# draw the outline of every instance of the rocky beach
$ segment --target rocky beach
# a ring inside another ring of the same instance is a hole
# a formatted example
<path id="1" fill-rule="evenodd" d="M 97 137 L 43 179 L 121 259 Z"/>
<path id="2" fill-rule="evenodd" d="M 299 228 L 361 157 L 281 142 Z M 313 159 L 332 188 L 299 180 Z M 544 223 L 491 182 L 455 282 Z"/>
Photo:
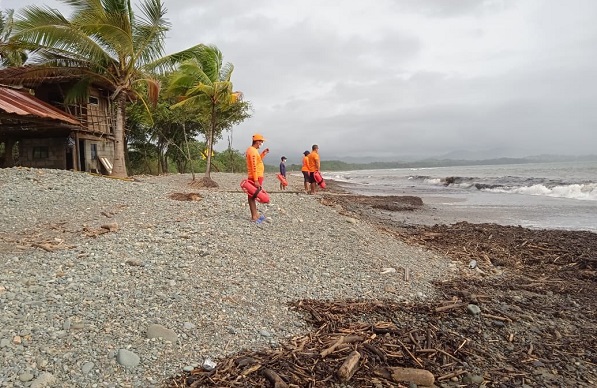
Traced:
<path id="1" fill-rule="evenodd" d="M 193 188 L 191 175 L 139 176 L 127 181 L 67 171 L 20 168 L 0 169 L 0 387 L 139 387 L 160 386 L 168 377 L 241 349 L 275 347 L 283 339 L 306 333 L 310 328 L 298 313 L 289 309 L 288 302 L 303 299 L 333 300 L 346 298 L 363 299 L 423 300 L 436 296 L 431 281 L 459 271 L 458 265 L 426 250 L 405 243 L 356 218 L 340 214 L 340 207 L 321 206 L 319 196 L 302 194 L 302 179 L 291 176 L 289 190 L 279 193 L 275 176 L 267 176 L 265 186 L 271 194 L 271 204 L 258 206 L 267 219 L 260 225 L 250 222 L 246 196 L 239 188 L 242 174 L 212 174 L 219 187 L 215 189 Z M 401 269 L 410 268 L 412 281 L 404 282 Z"/>
<path id="2" fill-rule="evenodd" d="M 482 223 L 441 222 L 442 212 L 413 196 L 378 198 L 350 195 L 329 182 L 330 189 L 313 196 L 302 193 L 302 178 L 290 174 L 288 191 L 279 191 L 275 174 L 266 175 L 265 188 L 270 192 L 271 204 L 258 206 L 266 220 L 260 224 L 250 222 L 246 196 L 239 187 L 243 174 L 211 174 L 219 188 L 203 188 L 189 175 L 139 176 L 123 180 L 67 171 L 14 168 L 0 170 L 0 387 L 63 387 L 340 386 L 373 387 L 427 385 L 429 380 L 401 380 L 395 368 L 407 367 L 426 372 L 438 387 L 502 387 L 591 386 L 597 381 L 596 303 L 592 295 L 596 279 L 597 235 L 589 232 L 533 230 Z M 387 212 L 404 212 L 405 223 L 392 222 Z M 343 373 L 352 360 L 351 376 Z"/>

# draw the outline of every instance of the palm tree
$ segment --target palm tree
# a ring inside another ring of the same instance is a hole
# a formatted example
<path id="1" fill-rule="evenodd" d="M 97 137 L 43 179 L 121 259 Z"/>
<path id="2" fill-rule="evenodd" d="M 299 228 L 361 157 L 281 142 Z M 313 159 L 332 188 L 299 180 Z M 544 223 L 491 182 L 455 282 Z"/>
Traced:
<path id="1" fill-rule="evenodd" d="M 81 76 L 80 80 L 71 91 L 71 96 L 85 97 L 89 84 L 96 82 L 108 86 L 112 91 L 111 98 L 116 108 L 115 131 L 115 151 L 113 167 L 113 176 L 127 177 L 125 157 L 125 110 L 128 100 L 149 98 L 150 102 L 155 102 L 159 93 L 159 83 L 151 73 L 173 69 L 176 64 L 197 56 L 201 45 L 197 45 L 177 53 L 164 56 L 164 45 L 165 33 L 170 27 L 164 16 L 166 12 L 160 0 L 144 0 L 139 6 L 139 16 L 133 12 L 130 0 L 60 0 L 74 9 L 69 20 L 57 10 L 48 7 L 30 6 L 21 11 L 19 19 L 14 23 L 12 39 L 35 48 L 31 55 L 39 76 L 44 77 L 45 72 L 68 68 L 70 72 Z M 143 95 L 138 90 L 147 91 Z"/>
<path id="2" fill-rule="evenodd" d="M 181 101 L 173 106 L 174 108 L 182 106 L 193 106 L 203 110 L 207 113 L 208 121 L 206 138 L 208 151 L 205 178 L 206 183 L 210 182 L 211 162 L 213 153 L 214 139 L 221 134 L 221 127 L 217 126 L 218 121 L 217 116 L 219 112 L 226 110 L 242 99 L 242 93 L 233 91 L 233 86 L 231 79 L 234 68 L 231 63 L 223 64 L 223 56 L 220 50 L 214 46 L 203 46 L 198 56 L 181 64 L 177 72 L 173 73 L 170 83 L 169 92 L 181 97 Z"/>
<path id="3" fill-rule="evenodd" d="M 9 9 L 5 11 L 0 11 L 0 66 L 2 67 L 21 66 L 27 59 L 26 50 L 15 42 L 10 42 L 14 20 L 13 18 L 15 10 Z"/>

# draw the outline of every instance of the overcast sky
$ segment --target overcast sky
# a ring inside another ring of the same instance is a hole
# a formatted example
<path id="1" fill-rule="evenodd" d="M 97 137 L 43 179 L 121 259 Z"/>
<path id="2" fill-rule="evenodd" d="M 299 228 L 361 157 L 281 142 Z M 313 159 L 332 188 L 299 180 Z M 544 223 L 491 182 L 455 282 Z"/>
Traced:
<path id="1" fill-rule="evenodd" d="M 597 0 L 326 0 L 243 1 L 223 0 L 162 0 L 172 27 L 168 34 L 167 52 L 171 53 L 199 43 L 214 44 L 223 52 L 224 60 L 236 66 L 232 78 L 235 90 L 240 90 L 253 105 L 253 117 L 233 129 L 233 147 L 243 151 L 250 143 L 251 133 L 262 132 L 274 157 L 285 155 L 293 162 L 314 143 L 319 144 L 323 160 L 355 156 L 369 156 L 399 160 L 442 155 L 455 151 L 481 152 L 488 156 L 520 156 L 546 153 L 569 154 L 597 154 Z M 61 9 L 68 15 L 68 8 L 54 0 L 0 0 L 0 8 L 17 10 L 28 4 L 41 3 Z"/>

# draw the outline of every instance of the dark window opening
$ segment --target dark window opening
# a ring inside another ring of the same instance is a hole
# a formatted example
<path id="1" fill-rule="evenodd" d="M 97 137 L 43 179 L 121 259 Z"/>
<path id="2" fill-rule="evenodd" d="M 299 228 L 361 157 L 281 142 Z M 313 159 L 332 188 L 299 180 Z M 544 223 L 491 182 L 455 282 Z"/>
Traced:
<path id="1" fill-rule="evenodd" d="M 49 147 L 45 146 L 40 146 L 38 147 L 33 147 L 33 159 L 47 159 L 49 156 Z"/>
<path id="2" fill-rule="evenodd" d="M 62 110 L 66 110 L 64 103 L 64 96 L 57 90 L 53 91 L 49 91 L 48 94 L 48 100 L 52 105 L 61 109 Z"/>
<path id="3" fill-rule="evenodd" d="M 91 144 L 90 147 L 90 156 L 92 160 L 98 159 L 97 158 L 98 154 L 97 153 L 97 144 Z"/>
<path id="4" fill-rule="evenodd" d="M 89 96 L 88 101 L 89 104 L 92 105 L 99 105 L 99 98 L 94 96 Z"/>
<path id="5" fill-rule="evenodd" d="M 79 165 L 80 171 L 88 171 L 86 170 L 85 157 L 85 141 L 83 140 L 79 140 L 79 149 L 78 147 L 79 155 Z"/>

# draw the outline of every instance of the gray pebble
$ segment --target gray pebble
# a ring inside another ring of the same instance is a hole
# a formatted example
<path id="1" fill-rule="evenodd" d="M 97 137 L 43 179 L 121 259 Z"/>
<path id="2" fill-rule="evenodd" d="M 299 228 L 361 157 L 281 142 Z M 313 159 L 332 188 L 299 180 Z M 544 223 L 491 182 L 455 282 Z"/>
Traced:
<path id="1" fill-rule="evenodd" d="M 480 310 L 479 306 L 473 304 L 469 304 L 467 307 L 468 312 L 473 315 L 479 315 L 481 312 L 481 308 Z"/>
<path id="2" fill-rule="evenodd" d="M 81 370 L 83 374 L 87 374 L 93 369 L 94 365 L 94 363 L 92 362 L 87 362 L 82 365 Z"/>
<path id="3" fill-rule="evenodd" d="M 20 376 L 19 374 L 19 380 L 22 382 L 27 382 L 33 380 L 34 376 L 34 375 L 28 372 L 24 373 L 23 372 Z"/>

